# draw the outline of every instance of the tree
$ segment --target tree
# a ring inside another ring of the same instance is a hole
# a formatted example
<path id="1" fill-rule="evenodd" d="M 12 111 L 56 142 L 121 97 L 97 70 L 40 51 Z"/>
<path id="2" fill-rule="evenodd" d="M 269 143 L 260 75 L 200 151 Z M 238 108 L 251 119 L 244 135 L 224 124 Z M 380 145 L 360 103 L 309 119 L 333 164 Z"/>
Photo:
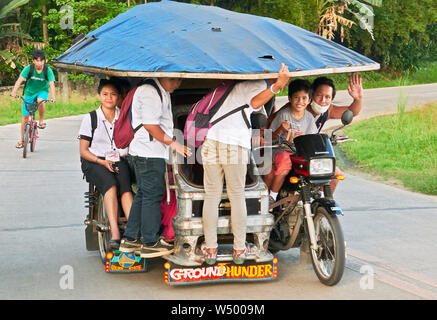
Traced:
<path id="1" fill-rule="evenodd" d="M 357 0 L 320 0 L 318 3 L 321 16 L 318 28 L 318 34 L 328 39 L 332 40 L 336 37 L 334 33 L 338 30 L 338 25 L 340 25 L 340 35 L 342 43 L 344 39 L 344 27 L 350 28 L 356 23 L 350 19 L 348 19 L 343 16 L 346 11 L 352 14 L 353 17 L 359 21 L 361 27 L 367 31 L 368 31 L 374 41 L 373 28 L 373 23 L 369 23 L 369 19 L 373 20 L 374 14 L 372 9 L 371 9 L 365 4 Z M 383 0 L 366 0 L 363 1 L 373 6 L 381 6 Z"/>
<path id="2" fill-rule="evenodd" d="M 400 72 L 413 71 L 422 65 L 431 62 L 435 63 L 437 54 L 437 2 L 434 0 L 419 0 L 415 1 L 393 0 L 388 1 L 384 1 L 382 6 L 375 8 L 374 32 L 376 41 L 372 40 L 369 35 L 356 28 L 350 30 L 350 34 L 347 37 L 349 46 L 369 57 L 379 62 L 386 68 Z"/>
<path id="3" fill-rule="evenodd" d="M 16 0 L 10 1 L 0 0 L 0 60 L 2 60 L 14 70 L 16 66 L 14 60 L 15 56 L 11 50 L 20 51 L 22 44 L 22 40 L 25 38 L 30 40 L 30 36 L 21 30 L 20 23 L 16 22 L 18 20 L 12 15 L 22 6 L 28 3 L 30 0 Z M 17 41 L 21 39 L 21 44 Z"/>

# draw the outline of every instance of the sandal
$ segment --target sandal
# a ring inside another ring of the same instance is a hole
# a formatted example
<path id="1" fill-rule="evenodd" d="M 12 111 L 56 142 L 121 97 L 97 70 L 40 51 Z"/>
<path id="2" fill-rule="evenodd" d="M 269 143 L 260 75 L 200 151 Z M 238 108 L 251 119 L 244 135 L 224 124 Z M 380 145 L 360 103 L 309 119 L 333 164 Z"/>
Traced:
<path id="1" fill-rule="evenodd" d="M 15 147 L 18 149 L 24 148 L 23 147 L 23 141 L 19 141 L 16 145 Z"/>
<path id="2" fill-rule="evenodd" d="M 41 129 L 42 129 L 46 128 L 47 124 L 45 123 L 41 123 L 43 124 L 38 124 L 38 128 Z"/>
<path id="3" fill-rule="evenodd" d="M 218 248 L 208 248 L 205 246 L 202 247 L 202 251 L 204 258 L 205 262 L 209 265 L 212 265 L 216 263 L 217 257 Z"/>
<path id="4" fill-rule="evenodd" d="M 243 264 L 246 260 L 249 252 L 247 245 L 244 250 L 233 250 L 233 261 L 235 264 L 239 265 Z"/>

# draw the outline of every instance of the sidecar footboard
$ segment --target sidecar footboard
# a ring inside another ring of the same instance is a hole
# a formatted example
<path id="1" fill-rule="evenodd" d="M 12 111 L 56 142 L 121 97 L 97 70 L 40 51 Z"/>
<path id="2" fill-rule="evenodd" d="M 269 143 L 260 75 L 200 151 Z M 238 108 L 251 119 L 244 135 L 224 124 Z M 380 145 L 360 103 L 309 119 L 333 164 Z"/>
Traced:
<path id="1" fill-rule="evenodd" d="M 206 264 L 198 267 L 184 267 L 171 262 L 166 262 L 164 265 L 165 270 L 164 275 L 164 282 L 171 285 L 189 285 L 205 283 L 224 282 L 233 282 L 237 281 L 241 282 L 260 281 L 273 280 L 277 278 L 278 266 L 277 268 L 278 258 L 274 258 L 269 261 L 260 263 L 253 261 L 249 261 L 242 265 L 237 265 L 231 262 L 219 262 L 215 265 L 211 266 Z"/>
<path id="2" fill-rule="evenodd" d="M 173 157 L 173 172 L 175 180 L 177 203 L 177 215 L 173 221 L 173 228 L 175 233 L 174 254 L 165 257 L 168 261 L 181 266 L 200 266 L 205 262 L 200 249 L 204 238 L 202 218 L 202 209 L 205 192 L 203 187 L 197 187 L 187 182 L 185 177 L 179 171 L 180 166 L 175 161 L 176 157 Z M 245 187 L 245 196 L 248 209 L 246 227 L 247 238 L 250 243 L 250 252 L 247 260 L 258 262 L 272 261 L 273 256 L 268 250 L 269 236 L 274 224 L 274 216 L 268 212 L 269 201 L 267 189 L 264 183 L 257 173 L 256 167 L 251 166 L 253 182 Z M 221 247 L 227 243 L 232 243 L 232 229 L 229 200 L 225 189 L 222 195 L 222 201 L 218 209 L 219 215 L 217 232 L 221 253 L 217 260 L 221 262 L 232 261 L 232 250 L 226 250 Z M 226 238 L 227 242 L 221 241 Z"/>

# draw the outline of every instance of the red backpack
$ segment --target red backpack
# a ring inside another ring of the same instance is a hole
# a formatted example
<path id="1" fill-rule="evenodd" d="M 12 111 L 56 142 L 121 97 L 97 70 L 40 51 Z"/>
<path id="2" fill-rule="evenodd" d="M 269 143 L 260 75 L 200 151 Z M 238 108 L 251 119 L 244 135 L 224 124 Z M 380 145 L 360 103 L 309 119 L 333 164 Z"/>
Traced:
<path id="1" fill-rule="evenodd" d="M 133 139 L 135 134 L 143 125 L 142 123 L 135 128 L 132 127 L 132 110 L 131 112 L 133 98 L 136 91 L 140 86 L 148 84 L 153 86 L 157 91 L 160 97 L 162 103 L 162 97 L 161 92 L 156 82 L 152 79 L 146 79 L 137 86 L 129 91 L 129 92 L 123 101 L 120 109 L 120 113 L 118 118 L 114 124 L 114 132 L 113 134 L 114 142 L 117 148 L 122 149 L 127 148 Z M 154 139 L 149 133 L 150 141 Z"/>
<path id="2" fill-rule="evenodd" d="M 236 84 L 238 82 L 227 80 L 222 83 L 207 94 L 199 101 L 192 106 L 187 117 L 184 130 L 184 138 L 189 143 L 193 143 L 196 148 L 202 144 L 207 135 L 208 131 L 213 125 L 227 117 L 237 112 L 242 112 L 242 115 L 248 128 L 251 127 L 244 110 L 250 106 L 247 105 L 241 106 L 229 112 L 217 119 L 211 122 L 212 119 L 226 99 Z"/>

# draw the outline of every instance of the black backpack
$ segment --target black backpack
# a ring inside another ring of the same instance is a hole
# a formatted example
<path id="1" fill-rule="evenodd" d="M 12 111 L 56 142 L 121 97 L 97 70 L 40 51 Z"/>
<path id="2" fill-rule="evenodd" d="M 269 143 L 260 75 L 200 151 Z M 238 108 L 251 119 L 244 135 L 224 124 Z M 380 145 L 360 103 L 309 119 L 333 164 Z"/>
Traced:
<path id="1" fill-rule="evenodd" d="M 26 79 L 26 82 L 23 91 L 23 95 L 29 79 L 32 77 L 35 69 L 35 66 L 33 62 L 30 66 L 30 69 Z M 48 65 L 44 63 L 43 70 L 44 77 L 47 82 L 48 80 Z"/>
<path id="2" fill-rule="evenodd" d="M 92 133 L 91 140 L 89 146 L 90 148 L 91 146 L 94 135 L 94 133 L 97 127 L 97 115 L 96 110 L 94 110 L 89 113 L 91 118 L 91 125 Z"/>

